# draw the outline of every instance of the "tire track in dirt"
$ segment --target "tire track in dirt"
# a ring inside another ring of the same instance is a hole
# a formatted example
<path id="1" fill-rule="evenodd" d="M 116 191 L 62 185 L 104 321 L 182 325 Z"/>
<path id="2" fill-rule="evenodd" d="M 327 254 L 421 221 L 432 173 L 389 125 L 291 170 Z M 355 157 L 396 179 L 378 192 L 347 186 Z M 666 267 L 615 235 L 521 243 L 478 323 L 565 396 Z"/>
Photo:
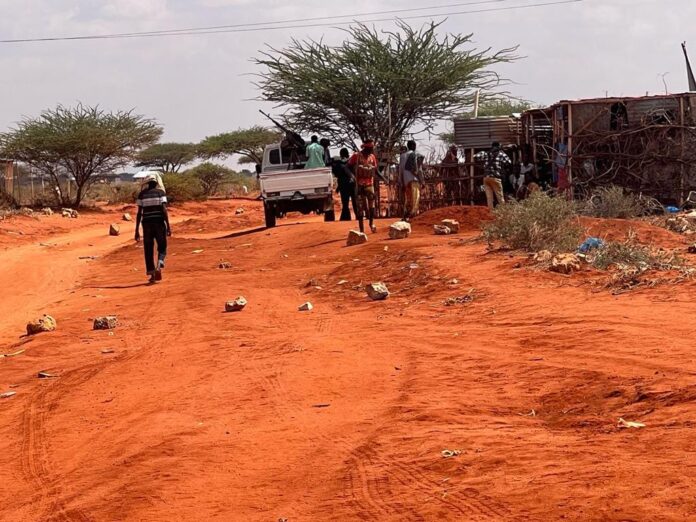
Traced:
<path id="1" fill-rule="evenodd" d="M 41 513 L 39 520 L 55 521 L 67 521 L 71 520 L 84 521 L 92 520 L 84 512 L 78 509 L 71 509 L 68 516 L 67 507 L 61 499 L 61 490 L 59 477 L 53 476 L 49 456 L 49 451 L 46 434 L 46 423 L 45 412 L 56 406 L 65 389 L 73 390 L 96 376 L 108 363 L 102 362 L 63 373 L 59 380 L 50 384 L 31 397 L 22 415 L 23 438 L 22 453 L 22 466 L 25 476 L 36 485 L 39 497 L 38 506 Z"/>

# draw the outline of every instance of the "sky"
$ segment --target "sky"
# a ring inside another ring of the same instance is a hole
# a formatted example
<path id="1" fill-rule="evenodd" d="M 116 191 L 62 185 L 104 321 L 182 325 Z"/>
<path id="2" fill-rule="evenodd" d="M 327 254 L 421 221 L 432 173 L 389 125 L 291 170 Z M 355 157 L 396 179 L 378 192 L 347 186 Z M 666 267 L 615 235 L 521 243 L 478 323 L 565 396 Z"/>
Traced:
<path id="1" fill-rule="evenodd" d="M 443 16 L 447 13 L 478 9 L 521 6 L 550 0 L 489 0 L 488 4 L 444 8 L 431 11 L 406 12 L 405 9 L 460 4 L 467 0 L 356 0 L 349 2 L 327 0 L 1 0 L 0 39 L 90 35 L 305 19 L 402 9 L 401 16 L 429 14 L 433 20 L 445 20 L 441 32 L 473 34 L 476 47 L 499 49 L 519 45 L 520 61 L 498 67 L 497 72 L 515 82 L 507 88 L 514 95 L 542 105 L 565 99 L 664 93 L 663 74 L 670 92 L 684 92 L 688 87 L 680 42 L 692 42 L 693 57 L 696 61 L 696 0 L 586 0 L 578 3 L 522 9 Z M 38 115 L 43 109 L 80 102 L 109 110 L 130 109 L 159 121 L 165 129 L 163 141 L 196 142 L 210 135 L 266 122 L 257 110 L 270 108 L 256 100 L 253 74 L 260 71 L 250 60 L 268 45 L 282 48 L 293 38 L 323 39 L 329 43 L 340 43 L 346 35 L 329 20 L 319 27 L 175 37 L 0 44 L 1 89 L 0 102 L 0 133 L 24 117 Z M 393 21 L 375 23 L 379 28 L 394 28 Z M 428 19 L 409 20 L 412 25 L 423 25 Z"/>

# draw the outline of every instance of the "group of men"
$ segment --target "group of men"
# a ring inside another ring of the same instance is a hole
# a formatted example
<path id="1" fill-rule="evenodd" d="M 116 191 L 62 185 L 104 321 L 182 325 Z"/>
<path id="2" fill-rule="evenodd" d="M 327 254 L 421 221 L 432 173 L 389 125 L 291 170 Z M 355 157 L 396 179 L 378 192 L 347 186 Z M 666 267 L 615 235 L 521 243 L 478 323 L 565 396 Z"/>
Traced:
<path id="1" fill-rule="evenodd" d="M 367 139 L 358 151 L 351 154 L 347 148 L 341 148 L 338 157 L 331 157 L 329 149 L 331 142 L 327 139 L 319 140 L 318 136 L 312 136 L 306 151 L 307 160 L 305 164 L 305 169 L 318 168 L 330 166 L 337 182 L 342 205 L 340 221 L 351 221 L 351 207 L 359 224 L 361 232 L 364 232 L 363 219 L 367 218 L 370 230 L 374 233 L 377 229 L 374 223 L 375 215 L 375 179 L 380 177 L 378 160 L 375 154 L 375 143 Z M 408 220 L 418 213 L 423 157 L 416 152 L 417 143 L 411 139 L 401 150 L 399 166 L 399 180 L 405 203 L 404 219 Z"/>

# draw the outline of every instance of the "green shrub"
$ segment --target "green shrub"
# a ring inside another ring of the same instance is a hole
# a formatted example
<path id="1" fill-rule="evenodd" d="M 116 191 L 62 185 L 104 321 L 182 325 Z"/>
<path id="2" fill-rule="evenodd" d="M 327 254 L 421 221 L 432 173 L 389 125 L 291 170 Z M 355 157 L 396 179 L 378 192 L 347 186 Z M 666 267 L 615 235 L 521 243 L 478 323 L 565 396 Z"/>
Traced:
<path id="1" fill-rule="evenodd" d="M 648 210 L 644 201 L 636 195 L 626 191 L 621 187 L 612 185 L 607 187 L 598 188 L 584 204 L 583 212 L 587 215 L 602 218 L 610 218 L 629 219 L 639 217 L 645 215 Z"/>
<path id="2" fill-rule="evenodd" d="M 198 177 L 187 173 L 181 174 L 172 173 L 170 174 L 165 174 L 161 177 L 166 190 L 168 203 L 192 201 L 197 201 L 205 199 L 205 191 L 203 185 Z"/>
<path id="3" fill-rule="evenodd" d="M 547 250 L 555 253 L 575 251 L 580 241 L 582 230 L 578 221 L 575 204 L 561 197 L 551 197 L 543 193 L 535 193 L 531 197 L 520 202 L 513 202 L 501 205 L 494 211 L 495 220 L 484 228 L 484 237 L 490 242 L 499 241 L 507 247 L 532 252 Z"/>

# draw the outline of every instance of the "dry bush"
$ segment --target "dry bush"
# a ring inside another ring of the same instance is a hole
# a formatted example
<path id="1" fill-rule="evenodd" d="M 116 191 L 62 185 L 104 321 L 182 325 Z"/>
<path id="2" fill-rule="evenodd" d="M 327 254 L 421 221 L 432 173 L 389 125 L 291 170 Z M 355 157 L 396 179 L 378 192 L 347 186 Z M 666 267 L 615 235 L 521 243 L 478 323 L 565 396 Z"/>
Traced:
<path id="1" fill-rule="evenodd" d="M 584 204 L 582 209 L 584 214 L 595 217 L 602 218 L 607 218 L 630 219 L 640 217 L 649 214 L 648 201 L 643 199 L 636 195 L 626 191 L 621 187 L 612 185 L 607 187 L 598 188 Z"/>
<path id="2" fill-rule="evenodd" d="M 495 220 L 484 228 L 484 237 L 490 242 L 499 241 L 506 247 L 533 252 L 547 250 L 554 253 L 575 251 L 581 239 L 582 229 L 577 218 L 576 207 L 574 203 L 560 197 L 552 197 L 542 193 L 536 193 L 521 202 L 513 202 L 501 205 L 494 211 Z"/>
<path id="3" fill-rule="evenodd" d="M 655 286 L 662 283 L 677 283 L 692 277 L 694 273 L 694 269 L 685 263 L 677 254 L 637 243 L 635 239 L 635 234 L 630 234 L 624 242 L 608 242 L 601 248 L 596 250 L 588 257 L 588 261 L 595 267 L 602 270 L 616 268 L 606 286 L 617 292 L 629 291 L 638 287 Z M 651 279 L 646 275 L 650 272 L 678 272 L 678 277 L 666 280 L 663 278 Z"/>
<path id="4" fill-rule="evenodd" d="M 666 270 L 677 269 L 683 266 L 683 262 L 676 254 L 664 251 L 654 249 L 648 246 L 642 245 L 636 242 L 632 238 L 622 242 L 611 242 L 607 243 L 601 248 L 596 250 L 591 257 L 592 265 L 599 269 L 605 270 L 613 266 L 622 267 L 634 267 L 643 271 L 652 269 L 661 270 Z"/>

